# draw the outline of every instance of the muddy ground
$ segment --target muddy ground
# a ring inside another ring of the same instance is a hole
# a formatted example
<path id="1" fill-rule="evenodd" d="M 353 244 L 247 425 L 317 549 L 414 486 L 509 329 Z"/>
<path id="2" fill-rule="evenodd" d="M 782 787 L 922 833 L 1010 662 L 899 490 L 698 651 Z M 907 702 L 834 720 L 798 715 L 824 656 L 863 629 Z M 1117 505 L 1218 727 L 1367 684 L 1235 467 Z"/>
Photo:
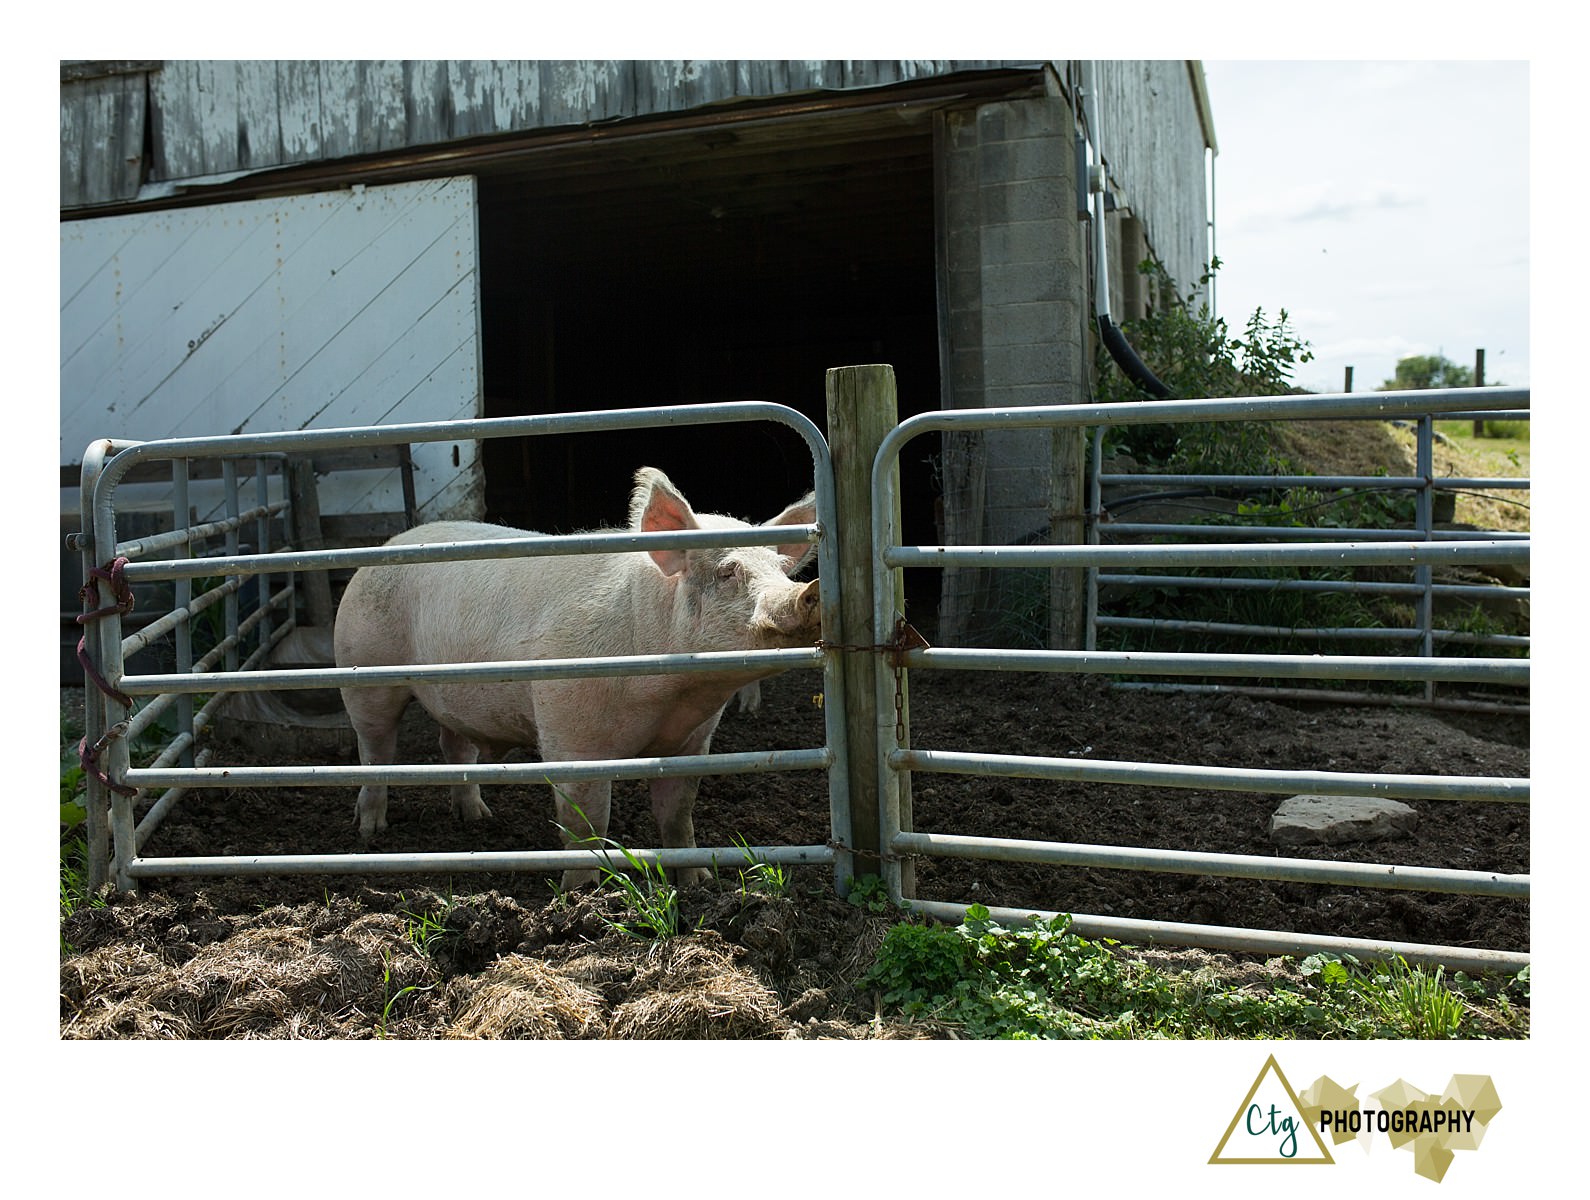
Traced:
<path id="1" fill-rule="evenodd" d="M 782 1038 L 945 1037 L 948 1030 L 891 1021 L 859 982 L 890 920 L 834 898 L 825 868 L 799 867 L 784 898 L 743 892 L 733 872 L 683 895 L 685 922 L 698 932 L 656 947 L 613 929 L 624 909 L 613 895 L 556 897 L 546 876 L 199 878 L 154 882 L 138 897 L 80 910 L 62 929 L 61 1036 L 75 1038 L 476 1038 Z M 911 680 L 913 743 L 929 748 L 1253 767 L 1512 776 L 1529 775 L 1527 719 L 1118 690 L 1094 677 L 920 673 Z M 1525 806 L 1417 802 L 1418 831 L 1398 842 L 1275 849 L 1266 834 L 1276 795 L 918 775 L 914 825 L 925 831 L 1432 866 L 1509 873 L 1529 871 L 1529 813 Z M 916 864 L 919 896 L 1008 906 L 1513 950 L 1529 949 L 1529 908 L 1515 901 L 1130 872 L 923 859 Z M 353 788 L 199 791 L 183 802 L 145 848 L 149 857 L 357 851 Z M 704 783 L 695 821 L 701 845 L 822 843 L 829 838 L 825 779 L 818 773 L 711 778 Z M 489 789 L 492 820 L 464 827 L 451 819 L 444 788 L 394 788 L 382 852 L 554 848 L 559 844 L 545 787 Z M 813 746 L 821 741 L 820 676 L 802 671 L 764 682 L 760 711 L 727 713 L 714 751 Z M 643 784 L 616 784 L 611 837 L 634 847 L 656 843 Z M 439 762 L 430 721 L 415 707 L 404 721 L 405 761 Z M 220 740 L 217 762 L 291 761 L 260 752 L 257 740 Z M 1263 965 L 1231 955 L 1190 952 L 1192 959 L 1236 974 Z M 356 761 L 348 747 L 304 761 Z"/>

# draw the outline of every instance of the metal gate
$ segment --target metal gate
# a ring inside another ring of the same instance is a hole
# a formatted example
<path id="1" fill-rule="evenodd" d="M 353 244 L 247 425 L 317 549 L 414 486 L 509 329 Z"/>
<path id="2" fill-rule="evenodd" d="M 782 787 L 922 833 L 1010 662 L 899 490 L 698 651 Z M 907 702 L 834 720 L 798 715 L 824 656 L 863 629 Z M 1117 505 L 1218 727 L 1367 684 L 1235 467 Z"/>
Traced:
<path id="1" fill-rule="evenodd" d="M 1527 779 L 1217 768 L 1205 766 L 972 753 L 912 746 L 904 725 L 893 718 L 895 680 L 882 671 L 877 679 L 879 807 L 885 878 L 893 900 L 946 921 L 963 919 L 967 904 L 914 899 L 902 892 L 900 856 L 938 856 L 1527 898 L 1530 877 L 1378 863 L 1359 864 L 1135 847 L 1051 843 L 903 828 L 902 777 L 927 772 L 1220 790 L 1485 802 L 1528 802 Z M 1421 540 L 1180 545 L 901 546 L 890 474 L 905 442 L 927 432 L 1275 419 L 1420 416 L 1435 411 L 1469 412 L 1528 406 L 1528 389 L 1495 389 L 944 411 L 909 418 L 884 439 L 873 465 L 874 640 L 889 644 L 896 620 L 888 578 L 898 568 L 973 566 L 1003 568 L 1297 565 L 1528 563 L 1529 539 L 1432 540 L 1427 522 Z M 1212 654 L 919 648 L 901 651 L 896 661 L 909 669 L 1147 674 L 1164 677 L 1458 681 L 1528 686 L 1529 663 L 1512 659 L 1361 656 Z M 1073 914 L 1074 928 L 1083 935 L 1277 954 L 1342 952 L 1475 969 L 1518 969 L 1528 955 L 1499 951 Z M 1021 922 L 1031 910 L 994 909 L 996 919 Z"/>
<path id="2" fill-rule="evenodd" d="M 578 777 L 627 779 L 823 768 L 829 773 L 831 841 L 823 845 L 641 850 L 636 857 L 671 868 L 740 861 L 747 849 L 768 862 L 829 864 L 843 892 L 853 875 L 852 848 L 877 847 L 892 898 L 917 912 L 958 921 L 968 905 L 917 899 L 902 892 L 901 856 L 932 855 L 1528 898 L 1529 875 L 974 837 L 902 827 L 901 784 L 911 773 L 934 772 L 1236 791 L 1523 803 L 1530 797 L 1527 779 L 1248 769 L 970 753 L 912 746 L 895 704 L 897 673 L 877 670 L 875 696 L 849 698 L 867 710 L 876 728 L 878 839 L 852 838 L 842 653 L 890 653 L 900 669 L 1119 673 L 1172 677 L 1449 681 L 1528 686 L 1527 660 L 1434 657 L 1207 654 L 899 648 L 892 574 L 905 567 L 1139 567 L 1163 565 L 1528 563 L 1529 539 L 1435 540 L 1403 540 L 1176 546 L 901 546 L 892 476 L 902 446 L 933 431 L 1334 417 L 1390 417 L 1528 407 L 1525 388 L 933 412 L 910 418 L 885 437 L 872 466 L 873 623 L 870 645 L 823 644 L 809 649 L 394 668 L 406 679 L 497 681 L 720 670 L 754 664 L 824 670 L 825 745 L 810 749 L 569 763 L 324 767 L 211 767 L 192 753 L 212 706 L 191 712 L 191 696 L 212 692 L 356 686 L 395 681 L 366 670 L 253 670 L 294 623 L 294 574 L 379 563 L 773 543 L 797 534 L 818 543 L 824 636 L 841 627 L 835 483 L 828 448 L 816 426 L 796 411 L 770 404 L 725 404 L 119 444 L 96 442 L 83 461 L 83 535 L 87 656 L 102 680 L 89 688 L 86 714 L 91 863 L 103 860 L 119 888 L 164 875 L 558 870 L 605 861 L 602 850 L 432 854 L 341 854 L 150 859 L 139 852 L 152 829 L 190 787 L 551 782 Z M 819 520 L 779 532 L 604 533 L 437 545 L 337 550 L 269 549 L 269 520 L 287 507 L 267 484 L 270 465 L 285 456 L 350 447 L 758 420 L 778 421 L 800 432 L 812 453 Z M 1082 934 L 1274 954 L 1327 950 L 1477 969 L 1516 969 L 1527 954 L 1072 914 Z M 116 483 L 139 463 L 170 461 L 177 518 L 173 533 L 118 542 L 114 503 Z M 221 459 L 229 498 L 227 519 L 189 529 L 185 493 L 190 462 Z M 124 639 L 120 620 L 133 584 L 175 580 L 176 603 L 155 627 Z M 149 767 L 129 765 L 128 735 L 147 725 L 157 707 L 178 712 L 178 736 Z M 196 663 L 182 650 L 188 624 L 208 603 L 226 605 L 227 636 L 215 653 Z M 177 631 L 179 664 L 174 673 L 129 675 L 124 662 L 165 630 Z M 244 512 L 237 487 L 238 459 L 254 465 L 255 504 Z M 240 618 L 235 602 L 247 578 L 261 580 L 253 613 Z M 169 789 L 138 823 L 133 820 L 138 789 Z M 194 547 L 216 537 L 228 539 L 221 555 L 197 558 Z M 257 521 L 256 551 L 240 554 L 237 537 Z M 194 599 L 190 581 L 218 574 L 226 579 Z M 1000 920 L 1024 921 L 1031 911 L 995 909 Z M 240 662 L 237 648 L 249 635 L 259 647 Z M 181 556 L 144 562 L 164 549 Z M 135 697 L 152 699 L 134 715 Z"/>
<path id="3" fill-rule="evenodd" d="M 257 670 L 296 622 L 294 574 L 368 565 L 675 548 L 765 545 L 804 538 L 817 544 L 824 629 L 836 629 L 839 594 L 834 528 L 835 494 L 828 448 L 816 426 L 796 410 L 765 403 L 732 403 L 126 443 L 95 442 L 83 456 L 82 532 L 73 542 L 84 558 L 85 596 L 86 731 L 82 751 L 87 775 L 91 883 L 111 877 L 120 889 L 133 889 L 140 878 L 181 875 L 559 870 L 609 862 L 604 850 L 423 854 L 328 854 L 152 858 L 140 854 L 147 837 L 188 789 L 236 786 L 553 783 L 574 778 L 644 779 L 822 768 L 828 770 L 832 840 L 822 845 L 630 850 L 637 859 L 668 867 L 710 867 L 716 862 L 824 863 L 833 866 L 841 890 L 852 875 L 843 685 L 835 651 L 819 648 L 351 669 Z M 473 542 L 324 550 L 270 548 L 270 520 L 288 509 L 285 497 L 270 498 L 269 467 L 291 456 L 356 447 L 668 427 L 768 420 L 795 429 L 811 450 L 818 521 L 767 529 L 640 534 L 624 531 Z M 495 681 L 702 672 L 749 666 L 823 668 L 826 744 L 808 749 L 577 762 L 399 766 L 229 767 L 209 766 L 194 748 L 225 692 L 389 685 L 400 680 Z M 117 539 L 116 484 L 135 467 L 154 460 L 171 462 L 174 531 L 136 542 Z M 191 462 L 221 460 L 227 519 L 191 527 L 186 493 Z M 174 580 L 175 603 L 155 625 L 124 639 L 121 617 L 131 606 L 134 585 Z M 129 740 L 167 710 L 176 713 L 177 735 L 148 767 L 131 766 Z M 129 674 L 125 662 L 167 630 L 177 633 L 177 670 L 169 673 Z M 225 606 L 225 635 L 215 651 L 194 663 L 188 634 L 192 620 L 218 603 Z M 258 579 L 254 612 L 239 621 L 237 599 L 247 579 Z M 254 507 L 241 509 L 238 462 L 257 481 Z M 143 789 L 168 789 L 137 823 L 135 801 Z M 225 579 L 195 599 L 191 580 L 217 576 Z M 196 550 L 216 538 L 224 539 L 221 554 L 200 556 Z M 258 545 L 240 554 L 239 534 L 252 528 Z M 210 693 L 217 697 L 194 713 L 192 696 Z M 238 649 L 252 639 L 258 647 L 242 661 Z"/>

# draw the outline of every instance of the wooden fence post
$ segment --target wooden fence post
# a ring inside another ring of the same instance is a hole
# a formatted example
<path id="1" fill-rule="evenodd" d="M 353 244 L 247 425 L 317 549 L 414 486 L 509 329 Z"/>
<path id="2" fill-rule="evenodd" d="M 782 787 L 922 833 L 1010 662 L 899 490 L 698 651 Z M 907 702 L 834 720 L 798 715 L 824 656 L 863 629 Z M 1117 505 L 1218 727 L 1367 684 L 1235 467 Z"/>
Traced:
<path id="1" fill-rule="evenodd" d="M 835 479 L 839 527 L 837 531 L 842 593 L 840 643 L 854 647 L 873 646 L 873 566 L 875 555 L 871 530 L 871 470 L 879 444 L 898 422 L 894 369 L 887 363 L 830 368 L 826 375 L 827 428 Z M 843 669 L 847 714 L 853 839 L 858 856 L 857 875 L 873 873 L 872 863 L 881 863 L 877 872 L 895 887 L 896 865 L 882 857 L 879 817 L 885 806 L 898 803 L 901 828 L 910 829 L 909 781 L 894 772 L 880 770 L 876 744 L 880 718 L 894 724 L 894 712 L 878 713 L 877 672 L 891 669 L 882 654 L 851 650 L 844 653 Z M 899 870 L 898 885 L 908 896 L 914 892 L 914 874 L 907 863 Z M 903 585 L 900 571 L 894 572 L 894 607 L 903 612 Z"/>
<path id="2" fill-rule="evenodd" d="M 315 471 L 312 461 L 306 458 L 293 458 L 288 463 L 288 482 L 293 526 L 290 535 L 300 550 L 316 550 L 324 548 Z M 334 612 L 328 573 L 316 570 L 301 573 L 300 581 L 304 588 L 308 618 L 307 624 L 328 629 L 333 626 Z"/>
<path id="3" fill-rule="evenodd" d="M 1485 386 L 1485 350 L 1481 348 L 1476 350 L 1474 374 L 1474 386 L 1481 389 Z M 1475 419 L 1472 423 L 1471 433 L 1473 437 L 1478 438 L 1484 436 L 1484 419 Z"/>

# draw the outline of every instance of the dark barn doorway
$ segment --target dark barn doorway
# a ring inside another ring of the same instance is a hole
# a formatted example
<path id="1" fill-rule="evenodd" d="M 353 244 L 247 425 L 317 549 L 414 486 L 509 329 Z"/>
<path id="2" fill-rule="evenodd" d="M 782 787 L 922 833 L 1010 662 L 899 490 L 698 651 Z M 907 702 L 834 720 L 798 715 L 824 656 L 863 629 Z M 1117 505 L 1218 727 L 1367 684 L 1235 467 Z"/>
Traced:
<path id="1" fill-rule="evenodd" d="M 902 418 L 940 406 L 932 136 L 926 117 L 909 124 L 893 113 L 818 117 L 768 128 L 703 129 L 653 138 L 560 149 L 484 171 L 479 175 L 481 280 L 486 416 L 742 400 L 770 401 L 796 408 L 826 432 L 824 374 L 828 367 L 872 361 L 894 364 Z M 483 445 L 487 520 L 554 533 L 624 522 L 631 475 L 642 464 L 664 469 L 698 508 L 765 520 L 810 486 L 810 457 L 798 434 L 760 421 L 753 424 L 499 440 Z M 935 542 L 933 457 L 939 439 L 925 436 L 909 446 L 902 476 L 907 541 Z M 913 613 L 936 606 L 936 589 L 912 600 Z"/>

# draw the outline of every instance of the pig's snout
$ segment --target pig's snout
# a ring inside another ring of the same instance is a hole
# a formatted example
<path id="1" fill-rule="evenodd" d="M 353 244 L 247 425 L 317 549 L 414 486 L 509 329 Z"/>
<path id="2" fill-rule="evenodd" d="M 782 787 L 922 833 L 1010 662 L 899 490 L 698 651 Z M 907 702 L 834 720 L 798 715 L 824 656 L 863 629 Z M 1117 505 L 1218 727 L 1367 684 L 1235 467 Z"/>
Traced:
<path id="1" fill-rule="evenodd" d="M 766 625 L 770 632 L 785 637 L 796 637 L 808 635 L 814 640 L 820 634 L 820 600 L 819 581 L 814 580 L 782 595 L 766 612 Z"/>

